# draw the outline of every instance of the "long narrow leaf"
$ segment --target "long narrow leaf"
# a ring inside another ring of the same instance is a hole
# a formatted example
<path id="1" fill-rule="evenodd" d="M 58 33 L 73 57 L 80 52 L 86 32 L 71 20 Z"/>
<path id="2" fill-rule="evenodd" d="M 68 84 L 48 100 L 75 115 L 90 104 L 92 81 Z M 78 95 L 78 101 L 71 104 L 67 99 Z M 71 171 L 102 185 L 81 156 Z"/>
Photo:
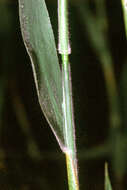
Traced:
<path id="1" fill-rule="evenodd" d="M 109 176 L 108 169 L 108 165 L 109 164 L 105 163 L 105 190 L 112 190 L 112 188 Z"/>
<path id="2" fill-rule="evenodd" d="M 22 34 L 26 48 L 31 60 L 34 76 L 35 81 L 38 95 L 40 104 L 45 116 L 57 139 L 61 148 L 63 148 L 64 144 L 63 126 L 62 107 L 62 84 L 61 73 L 56 50 L 54 37 L 47 9 L 44 0 L 19 0 L 19 7 L 20 19 Z"/>
<path id="3" fill-rule="evenodd" d="M 127 36 L 127 0 L 121 0 L 122 4 L 123 12 L 124 20 L 125 28 L 126 38 Z"/>

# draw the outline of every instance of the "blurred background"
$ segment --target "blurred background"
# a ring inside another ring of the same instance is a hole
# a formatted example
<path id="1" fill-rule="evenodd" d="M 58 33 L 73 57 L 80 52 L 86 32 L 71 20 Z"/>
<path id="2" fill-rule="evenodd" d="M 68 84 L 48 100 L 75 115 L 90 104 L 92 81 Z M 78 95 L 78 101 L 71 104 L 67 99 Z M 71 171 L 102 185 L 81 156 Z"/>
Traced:
<path id="1" fill-rule="evenodd" d="M 114 190 L 127 190 L 127 48 L 122 10 L 121 4 L 120 0 L 69 0 L 70 38 L 72 49 L 72 54 L 70 58 L 71 63 L 74 107 L 77 143 L 77 149 L 79 169 L 80 188 L 83 190 L 100 190 L 104 189 L 104 164 L 108 161 L 109 169 L 109 173 Z M 62 154 L 54 137 L 42 113 L 38 101 L 30 61 L 25 49 L 21 35 L 20 29 L 18 9 L 18 0 L 0 0 L 0 190 L 55 190 L 59 189 L 63 190 L 67 189 L 66 171 L 64 155 Z M 46 0 L 47 5 L 49 12 L 57 44 L 57 0 Z"/>

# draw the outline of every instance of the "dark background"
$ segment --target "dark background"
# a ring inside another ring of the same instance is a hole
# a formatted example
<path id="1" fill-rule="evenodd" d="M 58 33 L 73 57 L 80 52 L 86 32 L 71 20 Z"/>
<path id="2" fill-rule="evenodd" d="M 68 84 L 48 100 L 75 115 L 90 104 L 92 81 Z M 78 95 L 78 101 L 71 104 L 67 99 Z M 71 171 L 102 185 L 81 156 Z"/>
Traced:
<path id="1" fill-rule="evenodd" d="M 127 83 L 126 68 L 126 53 L 127 51 L 121 3 L 120 0 L 113 0 L 105 1 L 106 23 L 106 31 L 104 35 L 108 44 L 108 50 L 113 61 L 112 62 L 115 74 L 115 79 L 117 84 L 119 103 L 120 101 L 120 116 L 122 121 L 117 132 L 118 137 L 116 142 L 114 133 L 110 125 L 110 108 L 101 61 L 99 57 L 100 53 L 92 41 L 86 24 L 84 24 L 83 19 L 80 13 L 80 8 L 87 4 L 91 14 L 96 19 L 101 19 L 101 16 L 97 17 L 96 0 L 69 0 L 69 14 L 70 38 L 72 49 L 72 54 L 70 57 L 72 76 L 73 95 L 77 143 L 77 149 L 79 169 L 80 188 L 83 190 L 100 190 L 104 189 L 104 165 L 107 160 L 111 179 L 114 190 L 123 190 L 127 188 L 127 162 L 126 135 L 127 131 L 126 118 L 127 117 L 126 104 L 127 92 L 126 87 Z M 7 190 L 62 190 L 67 189 L 66 169 L 64 156 L 59 147 L 42 113 L 38 102 L 30 61 L 25 49 L 21 35 L 19 22 L 18 9 L 18 4 L 17 0 L 0 0 L 0 190 Z M 55 35 L 56 42 L 57 44 L 57 4 L 56 0 L 46 0 L 47 5 L 49 12 Z M 88 16 L 85 16 L 85 22 L 90 22 Z M 97 43 L 99 43 L 95 33 L 94 37 L 97 39 Z M 107 143 L 109 148 L 107 152 Z"/>

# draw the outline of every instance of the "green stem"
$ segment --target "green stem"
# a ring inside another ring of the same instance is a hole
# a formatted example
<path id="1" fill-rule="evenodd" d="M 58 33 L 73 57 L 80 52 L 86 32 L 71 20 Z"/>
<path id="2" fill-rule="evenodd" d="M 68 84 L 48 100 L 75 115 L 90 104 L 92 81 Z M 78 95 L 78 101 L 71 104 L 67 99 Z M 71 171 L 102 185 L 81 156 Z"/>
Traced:
<path id="1" fill-rule="evenodd" d="M 70 67 L 68 59 L 68 55 L 62 55 L 62 69 L 63 79 L 63 106 L 64 124 L 64 136 L 67 149 L 65 150 L 67 167 L 68 181 L 69 186 L 69 190 L 78 190 L 79 188 L 78 182 L 77 165 L 76 155 L 75 138 L 74 128 L 73 113 L 72 99 L 71 90 L 71 84 Z"/>
<path id="2" fill-rule="evenodd" d="M 68 0 L 58 0 L 58 20 L 59 36 L 59 40 L 58 49 L 60 54 L 66 54 L 66 55 L 71 53 L 71 49 L 69 43 L 69 39 L 68 24 Z"/>
<path id="3" fill-rule="evenodd" d="M 64 131 L 65 147 L 66 147 L 64 152 L 65 152 L 66 157 L 67 171 L 68 180 L 69 190 L 79 190 L 78 180 L 77 163 L 76 155 L 75 136 L 74 125 L 73 114 L 72 95 L 71 85 L 71 81 L 70 66 L 68 56 L 71 52 L 71 49 L 69 43 L 68 21 L 68 0 L 58 0 L 58 15 L 59 35 L 59 43 L 58 48 L 60 55 L 61 53 L 62 61 L 62 72 L 63 92 L 63 102 L 62 109 L 63 107 L 64 125 Z"/>
<path id="4" fill-rule="evenodd" d="M 66 146 L 69 150 L 72 150 L 73 155 L 75 150 L 74 139 L 75 141 L 74 136 L 74 131 L 73 133 L 74 129 L 73 116 L 72 104 L 71 87 L 70 71 L 68 59 L 68 55 L 62 55 L 62 73 L 63 77 L 62 75 L 63 85 L 63 106 L 64 122 L 64 135 Z M 73 157 L 75 156 L 74 154 Z"/>
<path id="5" fill-rule="evenodd" d="M 66 160 L 67 170 L 68 180 L 69 190 L 79 190 L 78 176 L 77 173 L 77 167 L 75 167 L 75 164 L 73 160 L 70 155 L 66 153 Z"/>

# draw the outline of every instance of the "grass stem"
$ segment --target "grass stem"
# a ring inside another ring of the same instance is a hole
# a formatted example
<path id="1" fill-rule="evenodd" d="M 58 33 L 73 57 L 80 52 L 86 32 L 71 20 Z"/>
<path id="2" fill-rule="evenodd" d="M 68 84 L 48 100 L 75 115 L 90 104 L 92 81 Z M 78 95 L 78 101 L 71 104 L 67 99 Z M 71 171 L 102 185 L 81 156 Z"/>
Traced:
<path id="1" fill-rule="evenodd" d="M 63 107 L 64 125 L 64 129 L 65 149 L 66 160 L 67 168 L 68 182 L 69 186 L 69 190 L 79 190 L 78 179 L 77 164 L 76 153 L 75 138 L 74 123 L 73 114 L 72 95 L 71 82 L 70 65 L 68 56 L 71 52 L 71 49 L 69 43 L 68 21 L 68 0 L 58 0 L 58 19 L 59 37 L 59 41 L 58 48 L 60 55 L 61 53 L 62 61 L 62 73 L 63 93 L 63 102 L 62 109 Z"/>
<path id="2" fill-rule="evenodd" d="M 64 124 L 64 136 L 67 149 L 66 151 L 65 149 L 66 158 L 67 170 L 68 178 L 69 190 L 77 190 L 79 189 L 78 180 L 77 163 L 76 154 L 75 139 L 74 126 L 73 113 L 72 98 L 71 81 L 70 66 L 68 58 L 68 55 L 62 55 L 62 71 L 63 79 L 62 77 L 63 83 L 63 106 Z"/>
<path id="3" fill-rule="evenodd" d="M 77 173 L 77 167 L 75 167 L 75 164 L 72 159 L 70 155 L 66 153 L 66 160 L 67 170 L 68 180 L 69 190 L 79 190 L 78 176 Z"/>

